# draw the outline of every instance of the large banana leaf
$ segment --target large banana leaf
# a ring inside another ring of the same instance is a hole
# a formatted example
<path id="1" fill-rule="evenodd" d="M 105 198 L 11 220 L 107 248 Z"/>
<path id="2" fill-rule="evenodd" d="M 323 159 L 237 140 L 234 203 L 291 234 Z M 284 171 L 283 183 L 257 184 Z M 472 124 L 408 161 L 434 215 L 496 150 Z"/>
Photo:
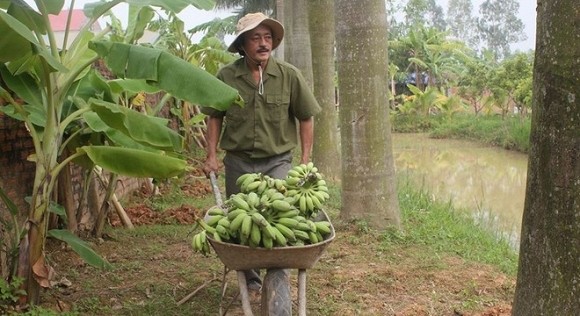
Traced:
<path id="1" fill-rule="evenodd" d="M 159 179 L 163 179 L 177 176 L 186 171 L 187 166 L 187 162 L 184 160 L 164 155 L 135 149 L 106 146 L 85 146 L 78 149 L 78 151 L 85 152 L 95 164 L 100 166 L 104 169 L 120 175 L 135 177 L 150 177 Z"/>
<path id="2" fill-rule="evenodd" d="M 144 79 L 180 99 L 202 106 L 211 107 L 221 111 L 226 111 L 233 103 L 242 106 L 243 102 L 237 91 L 202 69 L 195 66 L 182 59 L 163 51 L 148 47 L 102 41 L 91 41 L 89 47 L 97 52 L 104 59 L 111 71 L 121 78 Z"/>
<path id="3" fill-rule="evenodd" d="M 123 133 L 139 143 L 155 148 L 177 152 L 181 152 L 183 141 L 182 136 L 167 126 L 168 120 L 163 118 L 155 117 L 146 115 L 119 105 L 95 99 L 90 99 L 89 103 L 93 111 L 97 113 L 101 120 L 111 127 Z"/>
<path id="4" fill-rule="evenodd" d="M 56 58 L 52 56 L 49 50 L 38 42 L 31 30 L 24 24 L 4 11 L 0 9 L 0 62 L 4 63 L 21 58 L 23 56 L 27 56 L 29 53 L 34 52 L 43 58 L 50 66 L 54 70 L 64 72 L 68 71 Z"/>

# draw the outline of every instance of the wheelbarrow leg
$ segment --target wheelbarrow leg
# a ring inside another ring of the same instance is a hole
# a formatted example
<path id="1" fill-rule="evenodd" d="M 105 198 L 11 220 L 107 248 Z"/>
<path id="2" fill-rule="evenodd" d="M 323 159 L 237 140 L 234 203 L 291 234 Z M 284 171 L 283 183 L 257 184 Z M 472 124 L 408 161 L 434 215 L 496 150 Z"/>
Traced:
<path id="1" fill-rule="evenodd" d="M 263 281 L 261 299 L 261 315 L 266 316 L 292 316 L 292 302 L 289 275 L 289 271 L 285 269 L 268 269 Z"/>
<path id="2" fill-rule="evenodd" d="M 306 316 L 306 270 L 304 269 L 299 269 L 298 274 L 298 315 L 301 316 Z"/>
<path id="3" fill-rule="evenodd" d="M 253 314 L 250 303 L 248 291 L 247 287 L 246 278 L 244 271 L 237 271 L 238 282 L 240 290 L 240 294 L 241 298 L 243 311 L 245 316 L 253 316 Z"/>

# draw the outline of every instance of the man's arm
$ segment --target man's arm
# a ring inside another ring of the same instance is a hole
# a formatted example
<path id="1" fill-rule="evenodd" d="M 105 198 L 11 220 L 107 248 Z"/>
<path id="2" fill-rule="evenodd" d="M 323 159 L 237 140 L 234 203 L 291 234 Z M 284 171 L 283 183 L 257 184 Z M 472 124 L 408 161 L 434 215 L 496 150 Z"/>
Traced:
<path id="1" fill-rule="evenodd" d="M 217 150 L 222 127 L 223 117 L 211 117 L 210 115 L 207 125 L 207 132 L 206 136 L 207 146 L 207 154 L 205 163 L 203 167 L 204 172 L 208 178 L 211 171 L 217 174 L 219 170 L 217 155 Z"/>
<path id="2" fill-rule="evenodd" d="M 314 121 L 313 117 L 312 117 L 299 121 L 299 132 L 301 144 L 301 156 L 300 163 L 309 163 L 310 157 L 312 151 L 314 132 Z"/>

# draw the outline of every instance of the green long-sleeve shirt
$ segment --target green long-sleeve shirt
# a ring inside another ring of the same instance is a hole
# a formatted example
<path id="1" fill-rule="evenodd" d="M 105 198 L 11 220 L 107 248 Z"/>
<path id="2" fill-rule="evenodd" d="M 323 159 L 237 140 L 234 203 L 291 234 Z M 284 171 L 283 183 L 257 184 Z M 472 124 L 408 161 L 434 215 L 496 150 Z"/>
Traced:
<path id="1" fill-rule="evenodd" d="M 209 107 L 202 108 L 202 112 L 208 115 L 218 117 L 224 117 L 224 127 L 220 142 L 220 148 L 248 158 L 266 158 L 292 150 L 298 145 L 298 124 L 297 120 L 306 119 L 318 113 L 321 109 L 312 92 L 299 70 L 290 64 L 270 58 L 263 74 L 264 91 L 262 96 L 243 57 L 219 70 L 217 77 L 224 82 L 238 90 L 245 102 L 244 109 L 234 104 L 224 113 Z"/>

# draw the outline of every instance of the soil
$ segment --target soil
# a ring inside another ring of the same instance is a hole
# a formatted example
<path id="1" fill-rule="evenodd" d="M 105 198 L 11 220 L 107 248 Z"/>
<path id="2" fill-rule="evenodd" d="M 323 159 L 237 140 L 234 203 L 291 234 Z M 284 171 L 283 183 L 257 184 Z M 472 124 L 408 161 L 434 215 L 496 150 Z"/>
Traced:
<path id="1" fill-rule="evenodd" d="M 314 268 L 308 271 L 308 313 L 314 315 L 386 315 L 409 316 L 438 315 L 503 316 L 511 315 L 511 301 L 515 286 L 515 278 L 502 273 L 495 267 L 465 260 L 451 252 L 425 257 L 428 252 L 420 245 L 386 247 L 378 241 L 377 235 L 340 223 L 337 219 L 335 223 L 336 237 Z M 43 297 L 43 306 L 60 311 L 72 310 L 74 306 L 84 315 L 104 315 L 102 304 L 116 315 L 198 315 L 217 314 L 223 267 L 215 256 L 207 258 L 194 252 L 180 233 L 162 232 L 157 235 L 149 233 L 144 236 L 126 231 L 116 217 L 112 216 L 109 223 L 112 227 L 102 239 L 90 241 L 98 253 L 119 268 L 105 272 L 89 266 L 68 249 L 57 243 L 49 242 L 47 256 L 57 272 L 57 282 Z M 125 208 L 135 226 L 149 226 L 154 230 L 165 224 L 179 224 L 184 226 L 182 234 L 187 234 L 193 222 L 204 210 L 191 206 L 182 206 L 160 212 L 153 209 L 146 203 L 148 192 L 137 192 L 133 203 Z M 211 194 L 211 187 L 206 179 L 195 175 L 181 187 L 183 193 L 196 197 L 206 197 Z M 232 302 L 227 315 L 243 315 L 239 301 L 235 299 L 236 280 L 232 272 L 225 277 L 230 281 L 227 294 Z M 169 304 L 161 299 L 169 295 L 172 304 L 184 299 L 183 307 L 158 306 L 148 309 L 148 305 Z M 253 308 L 259 307 L 259 297 L 251 299 Z M 186 296 L 197 289 L 197 293 L 186 300 Z"/>

